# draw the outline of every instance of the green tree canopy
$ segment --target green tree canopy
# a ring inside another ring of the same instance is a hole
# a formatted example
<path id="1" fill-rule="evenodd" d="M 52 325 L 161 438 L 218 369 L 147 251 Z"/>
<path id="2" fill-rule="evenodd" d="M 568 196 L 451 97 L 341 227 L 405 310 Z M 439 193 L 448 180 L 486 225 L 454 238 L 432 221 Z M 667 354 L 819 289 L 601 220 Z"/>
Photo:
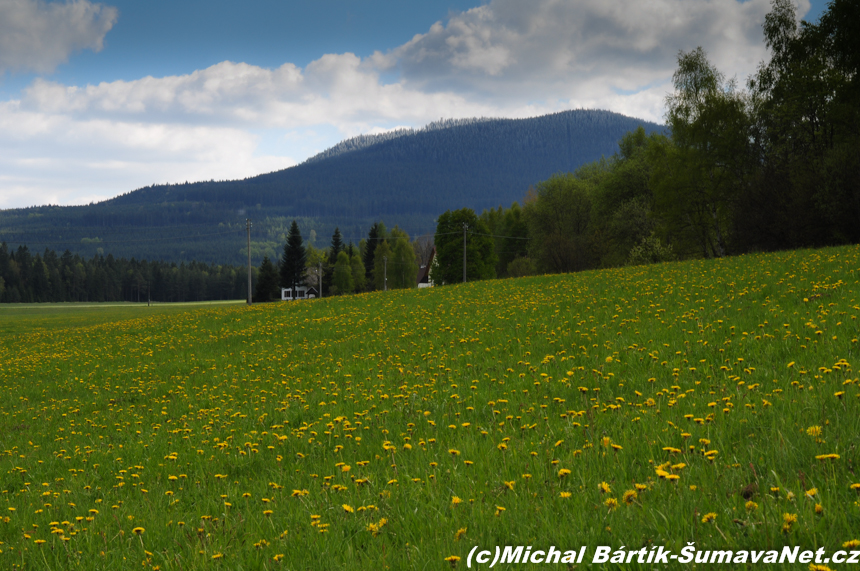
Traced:
<path id="1" fill-rule="evenodd" d="M 579 271 L 593 267 L 595 257 L 591 246 L 590 231 L 592 204 L 592 183 L 570 173 L 556 175 L 538 184 L 532 197 L 525 205 L 524 212 L 528 225 L 531 238 L 530 247 L 538 271 L 549 272 L 568 272 Z"/>
<path id="2" fill-rule="evenodd" d="M 360 292 L 364 291 L 366 284 L 366 272 L 360 255 L 357 250 L 350 258 L 350 263 L 353 281 L 354 289 L 356 292 Z"/>
<path id="3" fill-rule="evenodd" d="M 676 92 L 666 97 L 667 120 L 672 132 L 672 145 L 655 145 L 655 167 L 651 177 L 656 210 L 664 218 L 668 228 L 682 244 L 688 244 L 706 257 L 722 257 L 728 253 L 731 243 L 734 217 L 738 198 L 743 192 L 749 177 L 751 155 L 750 142 L 750 128 L 745 94 L 736 91 L 733 81 L 726 81 L 721 73 L 708 61 L 704 50 L 698 48 L 690 52 L 678 54 L 678 68 L 673 77 Z"/>
<path id="4" fill-rule="evenodd" d="M 417 279 L 418 265 L 415 252 L 410 241 L 410 237 L 406 232 L 395 226 L 390 235 L 390 240 L 392 244 L 391 255 L 389 262 L 389 289 L 417 288 Z"/>
<path id="5" fill-rule="evenodd" d="M 382 240 L 377 246 L 375 251 L 373 272 L 374 286 L 376 290 L 382 290 L 387 289 L 386 285 L 387 273 L 389 269 L 386 262 L 392 258 L 391 253 L 391 249 L 387 240 Z"/>
<path id="6" fill-rule="evenodd" d="M 332 292 L 336 294 L 341 295 L 352 293 L 354 288 L 350 258 L 346 251 L 341 250 L 338 254 L 333 273 L 333 285 Z"/>
<path id="7" fill-rule="evenodd" d="M 472 209 L 465 208 L 454 211 L 447 211 L 438 218 L 434 240 L 436 247 L 436 261 L 431 271 L 431 280 L 439 285 L 463 282 L 463 257 L 464 225 L 466 228 L 466 280 L 488 279 L 495 277 L 496 256 L 490 231 L 486 223 L 479 219 Z"/>

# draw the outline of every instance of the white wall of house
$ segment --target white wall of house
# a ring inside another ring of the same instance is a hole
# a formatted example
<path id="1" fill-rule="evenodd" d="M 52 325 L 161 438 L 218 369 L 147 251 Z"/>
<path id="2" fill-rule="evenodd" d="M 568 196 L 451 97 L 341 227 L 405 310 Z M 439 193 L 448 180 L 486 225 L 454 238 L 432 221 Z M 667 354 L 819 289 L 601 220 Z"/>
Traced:
<path id="1" fill-rule="evenodd" d="M 289 288 L 281 288 L 282 300 L 286 301 L 306 299 L 312 299 L 316 297 L 312 291 L 309 295 L 307 286 L 298 286 L 295 290 L 295 298 L 292 297 L 293 291 Z"/>

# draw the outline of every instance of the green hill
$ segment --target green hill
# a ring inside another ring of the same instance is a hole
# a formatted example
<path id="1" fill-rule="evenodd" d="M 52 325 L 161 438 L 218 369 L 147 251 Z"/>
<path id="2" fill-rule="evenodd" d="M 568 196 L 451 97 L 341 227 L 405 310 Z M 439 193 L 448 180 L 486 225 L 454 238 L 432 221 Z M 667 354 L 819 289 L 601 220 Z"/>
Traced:
<path id="1" fill-rule="evenodd" d="M 313 230 L 323 246 L 337 225 L 347 239 L 360 240 L 375 220 L 399 225 L 413 235 L 433 232 L 436 217 L 446 210 L 469 207 L 479 211 L 521 200 L 530 186 L 558 172 L 572 171 L 581 165 L 615 153 L 620 137 L 642 124 L 650 133 L 663 127 L 607 111 L 575 110 L 529 119 L 476 119 L 438 122 L 419 130 L 402 130 L 390 134 L 350 139 L 295 167 L 238 181 L 206 182 L 151 186 L 132 191 L 102 203 L 71 207 L 47 206 L 0 211 L 0 240 L 14 247 L 21 242 L 38 251 L 45 246 L 60 252 L 67 248 L 87 258 L 100 251 L 124 257 L 237 264 L 243 263 L 245 218 L 253 219 L 254 260 L 257 264 L 264 254 L 277 255 L 290 221 L 296 217 L 306 238 Z"/>

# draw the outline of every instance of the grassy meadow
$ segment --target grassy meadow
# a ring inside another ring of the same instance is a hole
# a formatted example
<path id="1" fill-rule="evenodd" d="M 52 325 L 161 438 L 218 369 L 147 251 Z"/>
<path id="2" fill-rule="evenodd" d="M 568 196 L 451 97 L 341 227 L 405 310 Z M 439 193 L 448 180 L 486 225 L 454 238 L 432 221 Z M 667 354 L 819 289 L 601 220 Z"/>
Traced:
<path id="1" fill-rule="evenodd" d="M 264 305 L 78 307 L 74 306 L 0 306 L 0 569 L 464 569 L 470 549 L 519 544 L 567 550 L 604 545 L 634 549 L 661 545 L 676 552 L 693 540 L 699 549 L 839 548 L 860 538 L 860 391 L 859 380 L 860 248 L 853 246 L 477 283 L 449 287 Z"/>

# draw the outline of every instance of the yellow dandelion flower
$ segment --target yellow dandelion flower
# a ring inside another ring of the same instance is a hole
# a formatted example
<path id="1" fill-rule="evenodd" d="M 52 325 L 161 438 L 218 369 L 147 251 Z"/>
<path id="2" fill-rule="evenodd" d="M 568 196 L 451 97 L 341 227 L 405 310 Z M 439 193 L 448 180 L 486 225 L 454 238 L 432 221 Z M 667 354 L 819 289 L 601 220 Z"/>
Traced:
<path id="1" fill-rule="evenodd" d="M 572 496 L 571 492 L 563 491 L 561 492 L 560 493 L 560 497 L 563 498 L 569 498 Z"/>
<path id="2" fill-rule="evenodd" d="M 713 521 L 717 518 L 717 514 L 713 512 L 711 512 L 704 515 L 701 521 L 703 523 L 709 523 Z"/>
<path id="3" fill-rule="evenodd" d="M 610 494 L 611 492 L 611 488 L 608 483 L 604 481 L 599 484 L 598 483 L 598 488 L 601 493 Z"/>

